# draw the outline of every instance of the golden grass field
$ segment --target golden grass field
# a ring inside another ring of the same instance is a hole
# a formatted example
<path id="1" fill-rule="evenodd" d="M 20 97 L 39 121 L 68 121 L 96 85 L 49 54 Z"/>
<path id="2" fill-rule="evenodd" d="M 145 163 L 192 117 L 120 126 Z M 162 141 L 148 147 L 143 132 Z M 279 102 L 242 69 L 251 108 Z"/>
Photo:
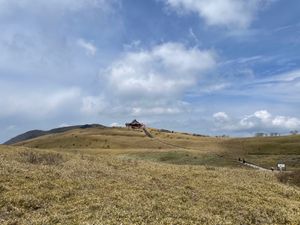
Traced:
<path id="1" fill-rule="evenodd" d="M 146 137 L 142 131 L 134 131 L 121 128 L 107 128 L 105 129 L 81 129 L 59 134 L 49 135 L 20 143 L 14 146 L 0 146 L 0 224 L 37 224 L 87 224 L 209 224 L 216 225 L 229 224 L 236 225 L 265 224 L 287 224 L 296 225 L 300 224 L 300 188 L 290 182 L 282 183 L 277 179 L 277 173 L 259 171 L 244 167 L 236 161 L 236 157 L 251 157 L 261 163 L 266 161 L 268 166 L 276 161 L 280 155 L 296 163 L 291 168 L 296 171 L 299 167 L 298 163 L 300 152 L 299 148 L 285 152 L 278 150 L 278 146 L 285 146 L 291 142 L 296 143 L 299 137 L 287 137 L 293 140 L 249 139 L 227 139 L 195 136 L 178 133 L 164 133 L 151 128 L 151 133 L 157 138 L 153 139 Z M 277 148 L 273 151 L 265 147 L 277 141 Z"/>

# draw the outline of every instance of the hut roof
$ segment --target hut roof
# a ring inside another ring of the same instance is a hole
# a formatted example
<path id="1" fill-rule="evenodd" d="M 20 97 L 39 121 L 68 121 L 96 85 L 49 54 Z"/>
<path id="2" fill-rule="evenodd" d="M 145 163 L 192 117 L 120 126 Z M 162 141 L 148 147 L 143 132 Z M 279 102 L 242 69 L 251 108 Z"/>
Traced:
<path id="1" fill-rule="evenodd" d="M 131 123 L 128 124 L 133 125 L 141 125 L 140 121 L 139 123 L 135 118 Z"/>

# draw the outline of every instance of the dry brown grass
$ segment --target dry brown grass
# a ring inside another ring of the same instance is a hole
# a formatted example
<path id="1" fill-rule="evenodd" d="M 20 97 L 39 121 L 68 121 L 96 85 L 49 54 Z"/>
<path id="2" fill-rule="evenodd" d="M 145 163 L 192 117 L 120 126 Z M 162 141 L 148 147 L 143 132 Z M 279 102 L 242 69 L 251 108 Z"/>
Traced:
<path id="1" fill-rule="evenodd" d="M 52 148 L 64 148 L 62 149 L 71 148 L 97 148 L 106 149 L 109 144 L 111 149 L 169 149 L 174 147 L 167 144 L 169 143 L 176 146 L 192 149 L 195 149 L 199 151 L 210 151 L 213 149 L 220 150 L 219 144 L 221 143 L 218 138 L 201 137 L 197 137 L 180 133 L 173 133 L 167 134 L 153 129 L 149 129 L 157 139 L 152 139 L 147 137 L 142 130 L 129 130 L 125 128 L 93 128 L 95 129 L 73 130 L 68 132 L 48 135 L 22 142 L 15 144 L 17 146 L 26 146 L 26 147 L 47 149 Z M 157 140 L 163 141 L 161 143 Z"/>
<path id="2" fill-rule="evenodd" d="M 125 155 L 123 150 L 95 149 L 72 149 L 42 150 L 0 146 L 0 224 L 6 225 L 11 224 L 33 225 L 44 224 L 157 224 L 231 224 L 235 225 L 266 224 L 288 224 L 295 225 L 300 224 L 300 188 L 279 183 L 274 174 L 251 170 L 168 164 L 149 161 L 134 160 L 126 156 L 130 154 L 149 150 L 143 149 L 126 150 Z M 48 165 L 44 163 L 32 163 L 20 160 L 20 156 L 29 151 L 39 156 L 48 154 L 55 155 L 58 151 L 65 161 L 54 165 Z"/>
<path id="3" fill-rule="evenodd" d="M 166 155 L 178 154 L 176 152 L 181 151 L 183 156 L 187 154 L 193 157 L 183 157 L 177 160 L 167 160 L 168 163 L 221 166 L 240 167 L 240 164 L 236 162 L 238 158 L 244 158 L 248 161 L 266 168 L 276 167 L 278 162 L 282 162 L 286 163 L 288 170 L 295 170 L 300 169 L 300 135 L 284 137 L 252 138 L 225 138 L 203 137 L 196 136 L 175 132 L 171 133 L 161 132 L 159 130 L 149 128 L 150 132 L 156 137 L 153 139 L 149 138 L 144 134 L 142 130 L 130 130 L 123 128 L 94 128 L 90 129 L 80 129 L 58 134 L 49 135 L 19 143 L 16 145 L 42 149 L 58 149 L 67 150 L 78 149 L 91 151 L 92 149 L 99 150 L 126 151 L 135 149 L 136 151 L 143 150 L 140 155 L 144 159 L 148 159 L 158 161 Z M 136 153 L 134 157 L 140 156 Z"/>
<path id="4" fill-rule="evenodd" d="M 283 172 L 278 174 L 277 176 L 279 181 L 283 183 L 288 184 L 296 185 L 300 187 L 300 170 L 296 170 L 298 171 L 287 172 Z"/>
<path id="5" fill-rule="evenodd" d="M 73 131 L 57 134 L 53 134 L 44 136 L 26 141 L 16 144 L 16 146 L 24 146 L 34 148 L 46 149 L 53 148 L 72 149 L 77 148 L 86 149 L 84 148 L 110 149 L 147 148 L 157 149 L 162 148 L 168 148 L 168 146 L 157 142 L 145 136 L 144 132 L 140 130 L 131 130 L 119 128 L 96 128 L 92 129 L 87 129 L 71 130 Z"/>
<path id="6" fill-rule="evenodd" d="M 21 161 L 26 163 L 36 164 L 55 165 L 57 165 L 63 162 L 64 161 L 62 155 L 58 153 L 54 153 L 50 152 L 46 153 L 42 153 L 29 151 L 25 151 L 19 153 Z"/>
<path id="7" fill-rule="evenodd" d="M 274 137 L 246 138 L 242 138 L 228 139 L 223 141 L 222 145 L 227 155 L 234 156 L 234 155 L 245 158 L 250 161 L 267 168 L 276 167 L 278 162 L 284 162 L 287 166 L 287 170 L 300 170 L 300 135 L 290 135 L 292 136 Z"/>

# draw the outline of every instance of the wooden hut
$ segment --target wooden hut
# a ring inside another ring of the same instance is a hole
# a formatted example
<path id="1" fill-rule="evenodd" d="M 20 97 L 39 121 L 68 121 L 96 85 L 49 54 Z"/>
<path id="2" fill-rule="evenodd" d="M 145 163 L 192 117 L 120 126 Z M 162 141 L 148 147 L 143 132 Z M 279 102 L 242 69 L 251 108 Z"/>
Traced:
<path id="1" fill-rule="evenodd" d="M 145 125 L 139 122 L 135 119 L 135 121 L 134 119 L 131 123 L 127 123 L 125 124 L 127 128 L 136 129 L 140 129 L 145 127 Z"/>

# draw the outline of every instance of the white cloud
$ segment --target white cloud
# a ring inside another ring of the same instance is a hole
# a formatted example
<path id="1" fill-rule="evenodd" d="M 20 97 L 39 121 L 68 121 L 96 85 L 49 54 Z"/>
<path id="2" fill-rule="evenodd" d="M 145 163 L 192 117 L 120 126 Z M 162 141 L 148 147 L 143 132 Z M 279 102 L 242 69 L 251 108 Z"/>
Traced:
<path id="1" fill-rule="evenodd" d="M 58 126 L 60 128 L 72 126 L 71 125 L 67 123 L 63 123 Z"/>
<path id="2" fill-rule="evenodd" d="M 215 130 L 231 130 L 232 128 L 232 121 L 230 117 L 229 117 L 227 113 L 223 112 L 218 112 L 213 114 L 213 123 L 216 128 L 218 128 Z"/>
<path id="3" fill-rule="evenodd" d="M 240 82 L 243 86 L 239 87 L 241 91 L 242 89 L 242 93 L 235 93 L 238 94 L 247 95 L 252 97 L 263 98 L 268 97 L 266 98 L 271 98 L 285 102 L 291 102 L 298 103 L 300 99 L 300 91 L 299 93 L 300 85 L 300 69 L 295 70 L 276 75 L 268 76 L 267 78 L 257 79 L 255 81 L 251 80 L 249 83 L 244 83 Z"/>
<path id="4" fill-rule="evenodd" d="M 117 122 L 114 122 L 110 124 L 110 127 L 122 127 L 125 126 Z"/>
<path id="5" fill-rule="evenodd" d="M 15 125 L 9 125 L 6 129 L 6 130 L 11 131 L 16 129 L 18 127 Z"/>
<path id="6" fill-rule="evenodd" d="M 81 112 L 88 115 L 96 115 L 103 111 L 107 108 L 108 104 L 105 100 L 105 98 L 101 96 L 85 96 L 87 97 L 83 97 L 82 100 Z"/>
<path id="7" fill-rule="evenodd" d="M 208 25 L 226 26 L 232 28 L 247 28 L 255 18 L 255 15 L 260 8 L 264 5 L 273 1 L 274 0 L 212 0 L 206 1 L 208 0 L 164 0 L 170 7 L 176 9 L 179 13 L 190 12 L 197 13 L 200 17 L 204 19 Z"/>
<path id="8" fill-rule="evenodd" d="M 30 129 L 46 129 L 51 128 L 62 123 L 77 124 L 89 122 L 97 122 L 99 118 L 96 113 L 91 115 L 86 111 L 97 111 L 94 106 L 87 107 L 87 98 L 91 95 L 96 95 L 95 82 L 99 68 L 106 66 L 115 53 L 111 53 L 111 46 L 116 46 L 115 37 L 121 27 L 119 17 L 115 16 L 115 12 L 119 9 L 118 0 L 0 0 L 0 25 L 1 29 L 0 42 L 0 125 L 4 128 L 0 135 L 0 140 Z M 16 130 L 4 130 L 11 124 L 17 124 Z M 94 47 L 100 45 L 102 51 L 98 52 Z M 95 57 L 86 57 L 85 52 L 90 56 L 95 55 Z M 91 43 L 90 40 L 95 40 L 95 46 Z"/>
<path id="9" fill-rule="evenodd" d="M 210 84 L 211 83 L 207 83 L 203 85 L 200 91 L 197 92 L 201 93 L 215 93 L 219 91 L 221 91 L 225 89 L 230 87 L 231 85 L 230 83 L 226 83 L 217 82 Z"/>
<path id="10" fill-rule="evenodd" d="M 272 124 L 277 127 L 284 127 L 288 129 L 299 129 L 300 127 L 300 119 L 293 117 L 277 116 L 272 120 Z"/>
<path id="11" fill-rule="evenodd" d="M 39 89 L 31 90 L 15 87 L 15 92 L 10 94 L 5 98 L 0 98 L 0 105 L 1 109 L 0 114 L 0 118 L 4 118 L 10 116 L 15 116 L 24 117 L 28 119 L 32 119 L 58 117 L 64 117 L 66 114 L 66 119 L 72 116 L 84 118 L 92 116 L 98 116 L 102 112 L 109 113 L 109 104 L 104 96 L 93 96 L 84 94 L 80 88 L 74 87 L 58 89 L 53 88 L 53 90 L 43 90 Z M 0 95 L 8 91 L 5 87 L 3 89 L 1 84 L 0 87 Z"/>
<path id="12" fill-rule="evenodd" d="M 183 45 L 179 43 L 166 43 L 154 47 L 150 50 L 142 50 L 135 52 L 127 52 L 118 60 L 113 63 L 109 69 L 105 72 L 105 76 L 113 93 L 121 97 L 126 97 L 132 99 L 139 99 L 143 98 L 152 99 L 176 99 L 185 91 L 191 87 L 196 85 L 206 71 L 215 67 L 216 61 L 214 53 L 210 51 L 202 51 L 196 48 L 187 48 Z"/>
<path id="13" fill-rule="evenodd" d="M 86 54 L 90 56 L 94 56 L 96 54 L 97 50 L 96 46 L 95 46 L 90 42 L 87 41 L 83 39 L 78 39 L 77 42 L 78 46 L 79 46 L 85 50 Z"/>
<path id="14" fill-rule="evenodd" d="M 213 117 L 216 122 L 223 122 L 221 123 L 225 122 L 228 122 L 229 120 L 229 116 L 224 112 L 218 112 L 214 114 L 213 113 Z"/>
<path id="15" fill-rule="evenodd" d="M 69 89 L 66 89 L 52 93 L 48 96 L 44 97 L 44 101 L 46 102 L 47 107 L 46 107 L 49 111 L 53 110 L 53 111 L 57 110 L 57 109 L 70 101 L 72 101 L 76 98 L 80 96 L 80 90 L 77 88 L 73 88 Z"/>
<path id="16" fill-rule="evenodd" d="M 270 81 L 275 82 L 273 81 L 284 82 L 294 82 L 300 79 L 300 69 L 291 71 L 281 74 L 278 75 L 273 77 L 270 79 L 266 79 L 266 81 Z"/>
<path id="17" fill-rule="evenodd" d="M 272 116 L 269 112 L 265 110 L 260 110 L 262 111 L 258 111 L 254 113 L 254 116 L 264 122 L 268 122 L 271 118 Z"/>
<path id="18" fill-rule="evenodd" d="M 106 10 L 110 9 L 111 3 L 113 3 L 117 1 L 117 0 L 76 0 L 77 1 L 71 0 L 53 0 L 49 1 L 33 0 L 0 0 L 0 15 L 3 14 L 8 14 L 12 12 L 14 10 L 23 10 L 25 9 L 30 11 L 33 12 L 41 14 L 41 10 L 40 12 L 39 9 L 43 9 L 43 13 L 47 11 L 59 11 L 63 10 L 72 11 L 78 11 L 87 8 L 99 8 L 105 10 Z"/>
<path id="19" fill-rule="evenodd" d="M 124 44 L 123 47 L 125 50 L 129 50 L 128 51 L 137 49 L 139 46 L 140 48 L 141 42 L 140 40 L 134 40 L 136 41 L 132 41 L 132 42 L 128 44 Z"/>
<path id="20" fill-rule="evenodd" d="M 27 90 L 25 95 L 23 91 L 18 91 L 10 94 L 7 98 L 0 98 L 0 104 L 1 108 L 0 115 L 2 117 L 9 116 L 17 114 L 18 116 L 19 114 L 26 115 L 31 117 L 36 117 L 50 115 L 53 113 L 61 112 L 69 106 L 75 103 L 80 96 L 80 90 L 76 88 L 69 88 L 71 89 L 58 90 L 55 92 L 40 91 L 36 90 L 31 92 Z"/>
<path id="21" fill-rule="evenodd" d="M 153 47 L 147 50 L 143 49 L 127 51 L 118 59 L 111 64 L 107 69 L 101 72 L 100 79 L 106 81 L 106 87 L 102 93 L 109 105 L 110 111 L 119 114 L 124 114 L 132 116 L 148 116 L 171 115 L 177 115 L 189 111 L 189 107 L 186 102 L 182 101 L 185 95 L 192 87 L 196 87 L 198 83 L 204 78 L 208 71 L 215 68 L 216 64 L 216 56 L 213 51 L 205 50 L 200 50 L 197 48 L 188 48 L 179 43 L 165 43 Z"/>
<path id="22" fill-rule="evenodd" d="M 183 112 L 183 110 L 179 107 L 166 106 L 162 107 L 158 107 L 148 108 L 142 107 L 144 108 L 136 107 L 132 108 L 131 113 L 132 116 L 149 115 L 161 115 L 174 114 L 178 114 Z"/>
<path id="23" fill-rule="evenodd" d="M 237 128 L 244 129 L 242 128 L 249 129 L 260 129 L 264 130 L 272 129 L 277 130 L 275 129 L 282 130 L 296 129 L 300 128 L 300 119 L 294 117 L 278 116 L 272 116 L 268 111 L 264 110 L 260 111 L 258 111 L 251 115 L 247 116 L 241 120 L 239 124 L 240 126 Z"/>
<path id="24" fill-rule="evenodd" d="M 300 129 L 300 119 L 295 117 L 281 116 L 274 116 L 266 110 L 261 110 L 253 113 L 253 114 L 245 116 L 240 119 L 230 119 L 226 113 L 222 112 L 216 113 L 213 115 L 215 126 L 220 130 L 234 131 L 243 132 L 245 131 L 250 132 L 287 132 L 294 129 Z"/>

